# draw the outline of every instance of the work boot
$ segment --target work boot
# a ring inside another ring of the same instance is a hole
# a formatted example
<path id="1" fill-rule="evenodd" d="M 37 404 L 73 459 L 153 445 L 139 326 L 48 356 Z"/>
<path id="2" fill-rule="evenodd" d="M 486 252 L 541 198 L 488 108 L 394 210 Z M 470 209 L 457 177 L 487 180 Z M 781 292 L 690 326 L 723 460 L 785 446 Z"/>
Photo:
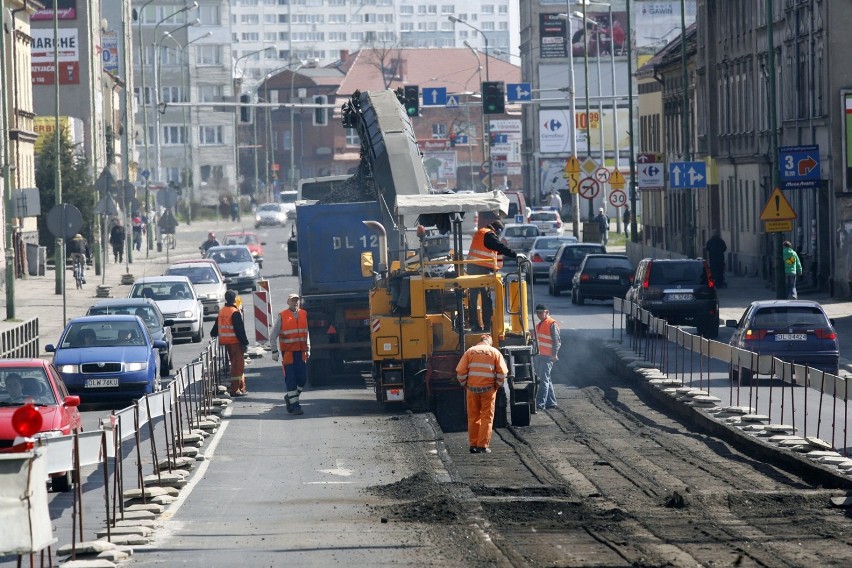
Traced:
<path id="1" fill-rule="evenodd" d="M 303 413 L 301 406 L 295 406 L 292 411 L 292 414 L 297 415 L 302 415 Z"/>
<path id="2" fill-rule="evenodd" d="M 287 411 L 291 413 L 293 412 L 293 406 L 291 402 L 290 403 L 290 399 L 289 395 L 285 394 L 284 399 Z"/>

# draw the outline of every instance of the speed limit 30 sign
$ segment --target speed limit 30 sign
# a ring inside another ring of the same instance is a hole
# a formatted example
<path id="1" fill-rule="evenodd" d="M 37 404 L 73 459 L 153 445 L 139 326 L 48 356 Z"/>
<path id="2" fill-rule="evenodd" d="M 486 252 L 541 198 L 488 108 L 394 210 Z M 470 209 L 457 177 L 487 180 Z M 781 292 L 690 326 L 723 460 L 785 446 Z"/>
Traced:
<path id="1" fill-rule="evenodd" d="M 609 195 L 609 203 L 615 207 L 619 208 L 627 204 L 627 196 L 625 192 L 620 190 L 612 190 Z"/>

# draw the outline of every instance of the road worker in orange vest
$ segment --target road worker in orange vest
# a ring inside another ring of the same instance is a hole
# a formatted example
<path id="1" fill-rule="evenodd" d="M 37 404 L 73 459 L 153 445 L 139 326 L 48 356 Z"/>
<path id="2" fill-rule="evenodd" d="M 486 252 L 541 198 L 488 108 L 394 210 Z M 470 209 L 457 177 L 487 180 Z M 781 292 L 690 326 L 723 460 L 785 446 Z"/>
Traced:
<path id="1" fill-rule="evenodd" d="M 536 333 L 538 341 L 539 351 L 534 360 L 535 372 L 539 379 L 538 397 L 536 402 L 539 410 L 550 409 L 558 407 L 551 378 L 551 374 L 554 363 L 558 360 L 558 353 L 561 346 L 560 330 L 557 321 L 551 317 L 548 309 L 542 304 L 538 304 L 535 309 L 539 322 L 536 326 Z"/>
<path id="2" fill-rule="evenodd" d="M 225 305 L 220 310 L 216 322 L 211 331 L 211 336 L 219 338 L 219 344 L 227 350 L 230 369 L 230 376 L 231 382 L 230 393 L 231 397 L 241 397 L 246 395 L 247 391 L 244 374 L 244 355 L 248 347 L 248 340 L 245 329 L 244 322 L 240 309 L 236 306 L 237 294 L 234 290 L 227 290 L 225 294 Z"/>
<path id="3" fill-rule="evenodd" d="M 490 453 L 490 443 L 498 389 L 503 387 L 508 371 L 504 358 L 500 351 L 492 346 L 492 335 L 482 334 L 479 343 L 466 350 L 456 368 L 457 379 L 466 392 L 466 400 L 470 453 Z"/>
<path id="4" fill-rule="evenodd" d="M 514 258 L 525 258 L 523 254 L 518 254 L 499 240 L 499 235 L 503 232 L 504 225 L 499 219 L 480 229 L 474 234 L 466 260 L 474 262 L 465 265 L 465 269 L 468 274 L 475 275 L 493 274 L 503 266 L 503 257 Z M 469 306 L 469 319 L 471 329 L 475 331 L 490 330 L 493 313 L 493 299 L 489 290 L 482 288 L 470 289 Z M 477 307 L 478 299 L 482 296 L 482 322 L 480 323 Z"/>
<path id="5" fill-rule="evenodd" d="M 270 337 L 276 337 L 278 342 L 278 349 L 272 352 L 273 360 L 278 361 L 280 349 L 286 388 L 285 401 L 287 411 L 292 414 L 301 415 L 303 411 L 300 404 L 300 395 L 305 387 L 307 380 L 307 363 L 310 353 L 310 344 L 308 328 L 307 312 L 299 307 L 301 299 L 298 294 L 290 293 L 287 300 L 288 308 L 276 315 Z"/>

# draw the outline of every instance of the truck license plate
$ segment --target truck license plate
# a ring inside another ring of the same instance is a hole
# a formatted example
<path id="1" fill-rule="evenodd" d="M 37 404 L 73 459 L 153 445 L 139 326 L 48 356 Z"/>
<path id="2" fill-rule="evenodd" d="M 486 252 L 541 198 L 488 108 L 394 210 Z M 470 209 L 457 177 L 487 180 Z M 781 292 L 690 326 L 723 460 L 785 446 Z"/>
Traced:
<path id="1" fill-rule="evenodd" d="M 85 388 L 100 388 L 119 387 L 119 378 L 115 377 L 116 378 L 108 378 L 86 379 L 85 384 Z"/>
<path id="2" fill-rule="evenodd" d="M 775 334 L 775 341 L 807 341 L 807 335 L 805 334 Z"/>

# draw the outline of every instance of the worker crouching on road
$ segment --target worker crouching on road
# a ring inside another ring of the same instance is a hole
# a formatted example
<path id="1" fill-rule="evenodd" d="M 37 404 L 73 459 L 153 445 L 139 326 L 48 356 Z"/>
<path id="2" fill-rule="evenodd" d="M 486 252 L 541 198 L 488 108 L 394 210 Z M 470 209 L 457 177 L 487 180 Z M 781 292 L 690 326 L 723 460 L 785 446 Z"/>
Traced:
<path id="1" fill-rule="evenodd" d="M 290 293 L 287 300 L 288 308 L 282 311 L 276 316 L 270 337 L 278 337 L 278 347 L 282 354 L 282 363 L 286 387 L 285 402 L 287 410 L 290 414 L 302 415 L 303 411 L 300 404 L 300 395 L 306 386 L 307 378 L 307 363 L 310 353 L 310 343 L 308 329 L 307 311 L 298 307 L 301 299 L 298 294 Z M 279 356 L 279 350 L 272 353 L 273 360 L 277 361 Z"/>
<path id="2" fill-rule="evenodd" d="M 490 444 L 497 392 L 504 384 L 508 370 L 502 354 L 492 346 L 492 335 L 483 333 L 479 343 L 468 349 L 463 355 L 456 368 L 458 382 L 466 391 L 466 399 L 470 453 L 490 453 Z"/>
<path id="3" fill-rule="evenodd" d="M 219 344 L 226 348 L 229 360 L 231 385 L 229 394 L 233 397 L 245 396 L 247 392 L 244 374 L 244 355 L 248 347 L 248 341 L 241 312 L 236 305 L 237 293 L 233 290 L 228 290 L 225 295 L 226 304 L 220 310 L 216 322 L 211 331 L 211 337 L 219 337 Z"/>

